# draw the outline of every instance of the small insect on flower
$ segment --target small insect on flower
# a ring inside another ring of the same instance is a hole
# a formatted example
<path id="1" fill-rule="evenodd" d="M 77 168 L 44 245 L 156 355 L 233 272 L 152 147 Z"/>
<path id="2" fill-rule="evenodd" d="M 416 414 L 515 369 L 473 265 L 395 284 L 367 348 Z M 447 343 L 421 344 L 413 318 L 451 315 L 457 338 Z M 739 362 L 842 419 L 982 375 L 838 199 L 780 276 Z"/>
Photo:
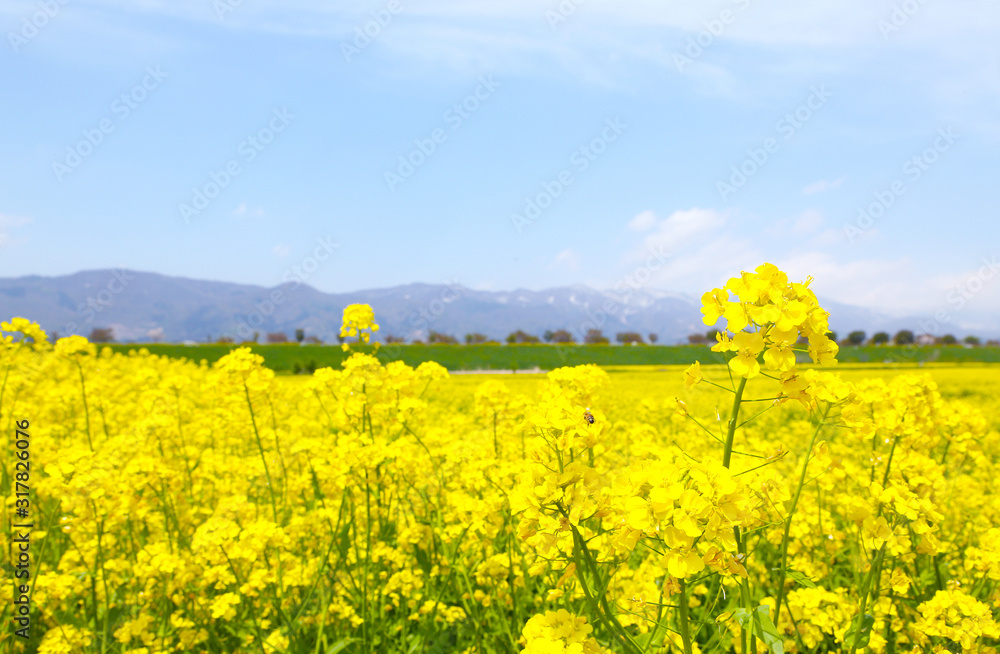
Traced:
<path id="1" fill-rule="evenodd" d="M 584 415 L 584 419 L 590 424 L 594 424 L 595 420 L 595 419 L 590 410 L 589 407 L 585 409 Z"/>

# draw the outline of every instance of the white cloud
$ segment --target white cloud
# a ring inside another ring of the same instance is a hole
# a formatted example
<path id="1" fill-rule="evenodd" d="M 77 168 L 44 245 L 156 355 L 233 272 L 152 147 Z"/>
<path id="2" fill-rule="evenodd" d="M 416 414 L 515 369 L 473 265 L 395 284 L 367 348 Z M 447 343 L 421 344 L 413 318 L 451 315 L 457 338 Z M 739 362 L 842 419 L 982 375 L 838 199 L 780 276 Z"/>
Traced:
<path id="1" fill-rule="evenodd" d="M 557 254 L 549 268 L 555 268 L 560 267 L 571 271 L 575 271 L 579 269 L 581 258 L 579 254 L 571 248 L 568 248 Z"/>
<path id="2" fill-rule="evenodd" d="M 423 0 L 402 3 L 403 10 L 376 36 L 377 46 L 363 55 L 370 60 L 382 60 L 382 75 L 489 71 L 499 75 L 528 74 L 547 76 L 568 71 L 579 79 L 609 85 L 627 84 L 636 62 L 646 62 L 677 73 L 674 54 L 683 52 L 687 40 L 706 31 L 706 23 L 717 22 L 723 9 L 733 11 L 735 18 L 707 47 L 713 54 L 694 59 L 698 72 L 690 77 L 697 86 L 705 74 L 715 77 L 708 82 L 724 92 L 732 79 L 717 55 L 734 46 L 789 50 L 778 55 L 766 72 L 784 75 L 797 72 L 796 64 L 816 73 L 815 61 L 838 61 L 843 69 L 885 54 L 887 45 L 960 59 L 972 82 L 977 82 L 995 97 L 996 77 L 986 63 L 996 51 L 995 34 L 1000 28 L 1000 12 L 984 10 L 984 0 L 952 0 L 947 3 L 927 3 L 887 40 L 879 30 L 879 21 L 890 19 L 895 3 L 860 0 L 804 3 L 794 0 L 750 1 L 707 3 L 690 0 L 667 4 L 657 0 L 587 0 L 553 30 L 545 13 L 559 10 L 559 0 Z M 159 50 L 190 48 L 192 41 L 149 28 L 145 16 L 166 16 L 226 31 L 245 31 L 330 40 L 349 43 L 384 4 L 335 2 L 324 0 L 264 0 L 240 4 L 221 19 L 206 0 L 94 0 L 74 10 L 90 42 L 97 32 L 135 50 L 155 41 Z M 37 11 L 35 0 L 7 0 L 4 11 L 15 17 Z M 948 84 L 953 75 L 938 75 L 924 81 L 929 87 Z M 948 96 L 953 99 L 978 86 L 962 81 Z M 915 71 L 927 72 L 918 57 L 911 57 Z"/>
<path id="3" fill-rule="evenodd" d="M 971 320 L 981 315 L 995 315 L 1000 306 L 1000 269 L 992 279 L 984 279 L 990 272 L 983 262 L 971 269 L 942 275 L 929 275 L 922 272 L 923 267 L 920 262 L 907 257 L 892 259 L 871 258 L 846 261 L 828 251 L 812 251 L 775 258 L 774 263 L 788 274 L 790 279 L 800 280 L 812 275 L 814 280 L 811 286 L 818 296 L 846 304 L 867 308 L 877 312 L 897 317 L 918 316 L 932 316 L 939 311 L 946 311 L 950 316 Z M 959 311 L 957 298 L 963 291 L 968 296 Z"/>
<path id="4" fill-rule="evenodd" d="M 839 188 L 845 179 L 842 177 L 834 180 L 821 180 L 805 186 L 802 190 L 802 195 L 809 195 L 822 192 L 829 190 Z"/>
<path id="5" fill-rule="evenodd" d="M 625 263 L 644 265 L 652 272 L 647 287 L 670 291 L 697 294 L 723 285 L 728 279 L 765 262 L 773 263 L 786 272 L 794 282 L 813 277 L 812 287 L 819 297 L 897 317 L 930 316 L 943 309 L 954 311 L 963 287 L 969 296 L 955 322 L 985 320 L 1000 311 L 1000 262 L 994 277 L 986 279 L 990 271 L 981 261 L 977 267 L 947 275 L 930 275 L 917 260 L 906 257 L 882 258 L 856 258 L 856 250 L 847 247 L 843 231 L 834 227 L 824 228 L 825 220 L 819 211 L 811 209 L 783 222 L 785 231 L 812 236 L 806 239 L 777 239 L 769 229 L 741 236 L 727 221 L 727 214 L 716 210 L 695 208 L 676 212 L 656 222 L 642 238 L 642 244 L 629 253 Z"/>
<path id="6" fill-rule="evenodd" d="M 851 261 L 841 261 L 828 252 L 814 251 L 777 258 L 773 263 L 786 272 L 791 280 L 803 280 L 811 275 L 814 280 L 811 286 L 818 296 L 847 304 L 864 307 L 886 314 L 900 316 L 911 314 L 925 309 L 934 303 L 928 301 L 924 293 L 914 293 L 914 288 L 925 288 L 926 280 L 921 279 L 913 261 L 906 257 L 894 260 L 880 259 L 863 259 Z"/>
<path id="7" fill-rule="evenodd" d="M 669 259 L 657 270 L 653 272 L 650 287 L 671 290 L 685 289 L 697 295 L 716 287 L 721 287 L 729 278 L 738 275 L 741 270 L 751 270 L 766 259 L 755 244 L 743 239 L 721 234 L 705 235 L 702 243 L 690 245 Z"/>
<path id="8" fill-rule="evenodd" d="M 798 234 L 807 234 L 816 232 L 825 222 L 825 220 L 820 212 L 814 209 L 808 209 L 800 214 L 793 224 L 792 229 L 793 233 Z"/>
<path id="9" fill-rule="evenodd" d="M 751 240 L 733 237 L 730 229 L 724 229 L 729 217 L 728 212 L 696 208 L 678 211 L 657 222 L 648 234 L 643 237 L 642 244 L 627 255 L 626 263 L 645 267 L 651 273 L 647 287 L 673 291 L 700 293 L 723 284 L 729 278 L 743 269 L 751 269 L 763 261 L 759 249 Z"/>
<path id="10" fill-rule="evenodd" d="M 20 227 L 29 224 L 33 222 L 33 218 L 22 216 L 16 216 L 8 214 L 4 214 L 0 213 L 0 227 Z"/>
<path id="11" fill-rule="evenodd" d="M 948 320 L 941 324 L 947 330 L 949 322 L 952 326 L 983 324 L 993 324 L 993 330 L 997 328 L 997 315 L 1000 308 L 1000 256 L 995 255 L 978 260 L 974 266 L 966 270 L 938 276 L 929 280 L 928 284 L 933 302 L 933 309 L 926 312 L 930 316 L 942 311 Z"/>
<path id="12" fill-rule="evenodd" d="M 4 248 L 9 247 L 18 242 L 23 242 L 24 239 L 15 239 L 7 229 L 23 227 L 33 222 L 33 218 L 22 216 L 16 216 L 8 214 L 0 214 L 0 248 Z"/>
<path id="13" fill-rule="evenodd" d="M 265 215 L 265 210 L 261 207 L 249 207 L 246 202 L 241 202 L 231 214 L 234 217 L 241 218 L 250 215 L 257 217 L 261 217 Z"/>
<path id="14" fill-rule="evenodd" d="M 282 258 L 286 256 L 290 253 L 291 249 L 289 246 L 282 244 L 278 244 L 273 247 L 272 251 L 277 257 Z"/>
<path id="15" fill-rule="evenodd" d="M 633 231 L 646 231 L 652 228 L 656 223 L 656 217 L 653 211 L 643 211 L 635 216 L 628 224 L 628 228 Z"/>
<path id="16" fill-rule="evenodd" d="M 833 228 L 828 228 L 817 235 L 811 240 L 811 245 L 815 247 L 826 247 L 846 241 L 846 237 L 843 231 Z"/>
<path id="17" fill-rule="evenodd" d="M 495 24 L 533 24 L 554 37 L 563 37 L 587 24 L 667 27 L 692 32 L 704 31 L 706 22 L 717 19 L 722 9 L 730 9 L 737 17 L 726 29 L 724 38 L 767 44 L 845 45 L 871 36 L 883 40 L 877 23 L 890 18 L 894 4 L 861 0 L 803 3 L 792 0 L 774 0 L 768 3 L 726 3 L 706 3 L 690 0 L 668 4 L 652 0 L 587 0 L 553 30 L 545 13 L 559 10 L 559 2 L 552 0 L 424 0 L 405 4 L 398 17 L 427 21 L 481 21 Z M 135 13 L 160 14 L 218 24 L 229 29 L 244 27 L 277 31 L 316 30 L 337 26 L 347 32 L 355 24 L 372 20 L 368 12 L 381 7 L 366 3 L 330 2 L 326 0 L 259 0 L 251 5 L 243 3 L 221 21 L 203 0 L 97 0 L 91 4 Z M 985 10 L 983 2 L 975 0 L 952 0 L 945 4 L 926 4 L 891 37 L 922 39 L 965 32 L 991 34 L 1000 23 L 1000 13 Z M 38 9 L 31 0 L 10 0 L 7 13 L 20 14 Z"/>
<path id="18" fill-rule="evenodd" d="M 630 260 L 644 259 L 651 250 L 671 257 L 701 235 L 711 232 L 718 232 L 727 222 L 727 213 L 711 209 L 703 209 L 695 207 L 689 210 L 676 211 L 665 219 L 655 222 L 645 229 L 653 231 L 644 238 L 642 247 L 635 251 L 629 256 Z"/>

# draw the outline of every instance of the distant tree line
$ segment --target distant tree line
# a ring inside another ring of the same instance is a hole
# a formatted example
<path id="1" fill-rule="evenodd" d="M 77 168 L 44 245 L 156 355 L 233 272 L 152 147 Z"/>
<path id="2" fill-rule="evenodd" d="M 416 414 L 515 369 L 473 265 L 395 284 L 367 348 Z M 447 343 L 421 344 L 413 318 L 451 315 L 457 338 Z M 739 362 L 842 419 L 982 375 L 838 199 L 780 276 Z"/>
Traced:
<path id="1" fill-rule="evenodd" d="M 869 338 L 865 331 L 858 330 L 852 331 L 840 341 L 836 332 L 829 332 L 828 337 L 843 346 L 882 345 L 962 345 L 973 347 L 984 345 L 978 336 L 969 335 L 960 340 L 952 334 L 934 336 L 927 334 L 915 335 L 913 331 L 904 329 L 892 335 L 884 331 L 876 332 Z M 518 329 L 507 336 L 504 340 L 508 344 L 533 344 L 538 343 L 573 344 L 577 341 L 570 332 L 564 329 L 544 331 L 542 338 Z M 615 342 L 625 345 L 655 344 L 659 341 L 657 333 L 649 333 L 644 337 L 640 332 L 628 331 L 615 333 Z M 718 330 L 712 329 L 703 334 L 699 333 L 690 334 L 687 338 L 688 343 L 694 345 L 713 345 L 717 342 Z M 115 343 L 114 328 L 93 328 L 88 338 L 93 343 Z M 451 334 L 430 330 L 426 344 L 459 344 L 460 340 Z M 589 345 L 610 344 L 610 339 L 599 329 L 588 329 L 584 336 L 583 343 Z M 466 333 L 463 340 L 466 345 L 500 344 L 481 333 Z M 307 336 L 304 328 L 294 330 L 294 341 L 300 344 L 323 344 L 322 340 L 315 336 Z M 291 342 L 285 332 L 270 332 L 265 334 L 265 342 L 269 344 L 281 344 Z M 407 342 L 405 337 L 390 334 L 382 338 L 386 344 L 402 344 Z M 222 344 L 235 343 L 234 339 L 223 335 L 214 342 Z M 251 344 L 259 343 L 260 333 L 254 332 L 253 339 L 242 343 Z M 999 340 L 987 340 L 985 346 L 1000 346 Z M 417 339 L 414 344 L 424 344 L 423 340 Z M 338 341 L 343 342 L 343 338 L 338 336 Z M 211 336 L 205 342 L 212 342 Z"/>
<path id="2" fill-rule="evenodd" d="M 507 344 L 537 344 L 542 342 L 556 344 L 575 344 L 577 339 L 567 330 L 563 329 L 555 330 L 546 330 L 540 337 L 520 329 L 508 334 L 503 340 Z M 615 341 L 622 344 L 643 344 L 647 342 L 655 344 L 658 340 L 657 334 L 651 333 L 644 336 L 637 332 L 620 332 L 615 335 Z M 610 344 L 610 340 L 600 329 L 589 329 L 584 335 L 583 344 Z M 426 342 L 430 344 L 456 344 L 460 341 L 454 336 L 431 330 Z M 467 345 L 500 344 L 480 332 L 465 334 L 463 342 Z M 385 342 L 396 343 L 405 343 L 405 338 L 394 336 L 387 336 Z M 413 343 L 420 344 L 425 342 L 417 338 Z"/>
<path id="3" fill-rule="evenodd" d="M 877 332 L 868 338 L 866 332 L 858 330 L 850 332 L 844 340 L 838 340 L 837 332 L 829 332 L 828 337 L 841 345 L 852 346 L 873 345 L 877 346 L 890 344 L 897 345 L 959 345 L 960 341 L 953 335 L 949 334 L 938 337 L 927 334 L 916 336 L 912 330 L 899 330 L 894 336 L 884 331 Z M 687 341 L 691 344 L 713 344 L 717 342 L 718 330 L 713 329 L 704 334 L 690 334 Z M 973 347 L 982 345 L 981 338 L 971 335 L 961 340 L 962 344 Z M 1000 341 L 992 340 L 986 342 L 986 346 L 1000 346 Z"/>

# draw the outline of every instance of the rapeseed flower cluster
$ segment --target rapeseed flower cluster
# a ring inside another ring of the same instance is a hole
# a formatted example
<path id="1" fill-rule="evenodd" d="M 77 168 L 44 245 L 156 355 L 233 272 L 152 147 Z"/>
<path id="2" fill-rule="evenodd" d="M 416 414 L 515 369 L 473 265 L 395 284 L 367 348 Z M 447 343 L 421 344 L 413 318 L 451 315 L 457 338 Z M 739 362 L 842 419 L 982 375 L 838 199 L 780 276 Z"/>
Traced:
<path id="1" fill-rule="evenodd" d="M 527 644 L 523 651 L 527 654 L 604 654 L 609 651 L 600 646 L 594 638 L 589 636 L 593 629 L 584 616 L 574 616 L 565 609 L 534 615 L 525 626 L 523 631 Z"/>
<path id="2" fill-rule="evenodd" d="M 343 320 L 339 335 L 343 338 L 348 337 L 358 337 L 360 343 L 370 343 L 370 337 L 372 332 L 378 331 L 379 325 L 375 323 L 374 312 L 371 306 L 366 304 L 352 304 L 345 308 L 343 315 Z"/>
<path id="3" fill-rule="evenodd" d="M 808 353 L 815 363 L 834 363 L 839 347 L 828 336 L 828 313 L 819 306 L 816 296 L 809 287 L 811 279 L 801 283 L 790 283 L 786 274 L 771 264 L 761 264 L 754 273 L 743 272 L 739 277 L 731 278 L 722 289 L 717 288 L 702 295 L 703 322 L 711 327 L 721 318 L 725 319 L 725 329 L 718 333 L 714 351 L 736 353 L 728 362 L 733 373 L 749 379 L 761 373 L 760 358 L 768 370 L 785 373 L 794 369 L 796 362 L 794 347 L 803 337 L 808 343 Z"/>

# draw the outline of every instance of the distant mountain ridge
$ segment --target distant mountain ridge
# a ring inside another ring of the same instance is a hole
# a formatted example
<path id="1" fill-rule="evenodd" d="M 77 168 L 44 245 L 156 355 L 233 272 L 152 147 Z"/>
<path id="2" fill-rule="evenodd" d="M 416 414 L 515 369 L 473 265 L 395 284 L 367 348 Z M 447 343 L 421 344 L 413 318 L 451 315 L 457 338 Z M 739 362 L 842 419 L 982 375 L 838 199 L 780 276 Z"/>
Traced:
<path id="1" fill-rule="evenodd" d="M 328 294 L 304 284 L 288 283 L 272 288 L 192 279 L 118 269 L 87 271 L 59 277 L 28 276 L 0 279 L 0 320 L 20 315 L 40 323 L 49 333 L 89 335 L 93 328 L 113 328 L 116 341 L 205 341 L 227 336 L 238 341 L 252 340 L 256 331 L 262 343 L 269 332 L 284 332 L 291 338 L 297 328 L 328 342 L 337 339 L 343 308 L 352 303 L 372 304 L 380 327 L 378 341 L 391 334 L 411 340 L 426 339 L 429 330 L 452 334 L 461 341 L 465 334 L 478 332 L 499 341 L 517 329 L 540 336 L 547 330 L 567 329 L 579 342 L 588 329 L 597 328 L 613 341 L 616 333 L 626 331 L 657 334 L 662 345 L 686 341 L 688 334 L 705 332 L 698 298 L 652 290 L 602 291 L 579 285 L 542 290 L 480 291 L 456 285 L 414 283 L 390 288 Z M 831 315 L 831 328 L 843 336 L 852 329 L 893 332 L 903 328 L 916 329 L 916 320 L 892 319 L 861 308 L 830 302 L 822 302 Z"/>

